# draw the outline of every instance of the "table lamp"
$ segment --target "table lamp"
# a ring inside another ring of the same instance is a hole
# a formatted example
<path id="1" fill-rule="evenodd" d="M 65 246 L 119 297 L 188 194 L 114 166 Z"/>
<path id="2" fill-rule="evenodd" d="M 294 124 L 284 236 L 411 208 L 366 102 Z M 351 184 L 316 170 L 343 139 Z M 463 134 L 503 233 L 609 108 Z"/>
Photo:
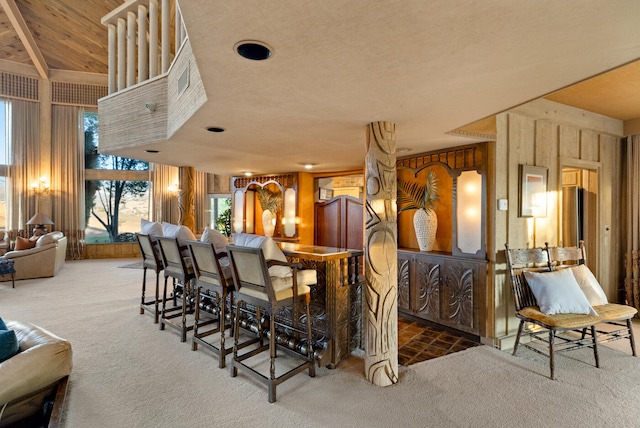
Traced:
<path id="1" fill-rule="evenodd" d="M 53 225 L 54 223 L 46 214 L 38 213 L 31 218 L 31 219 L 27 221 L 26 225 L 35 225 L 33 232 L 33 236 L 41 236 L 48 233 L 47 225 Z"/>

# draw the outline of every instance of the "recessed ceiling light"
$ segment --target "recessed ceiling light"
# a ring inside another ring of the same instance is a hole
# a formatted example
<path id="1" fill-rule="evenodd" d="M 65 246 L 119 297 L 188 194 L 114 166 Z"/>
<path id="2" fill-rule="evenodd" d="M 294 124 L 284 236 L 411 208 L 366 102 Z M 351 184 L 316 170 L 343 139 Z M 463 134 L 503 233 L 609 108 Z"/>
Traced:
<path id="1" fill-rule="evenodd" d="M 145 152 L 150 153 L 159 153 L 159 151 L 158 150 L 148 149 L 149 150 L 145 150 Z"/>
<path id="2" fill-rule="evenodd" d="M 237 53 L 241 56 L 248 59 L 258 61 L 265 60 L 271 57 L 273 51 L 267 45 L 262 42 L 250 40 L 246 40 L 237 43 L 234 47 Z"/>
<path id="3" fill-rule="evenodd" d="M 305 169 L 311 169 L 317 164 L 311 163 L 307 163 L 303 164 Z"/>
<path id="4" fill-rule="evenodd" d="M 210 126 L 212 127 L 207 127 L 206 130 L 210 132 L 216 133 L 220 133 L 225 131 L 225 129 L 220 127 Z"/>
<path id="5" fill-rule="evenodd" d="M 404 148 L 397 148 L 396 151 L 398 153 L 406 153 L 412 150 L 410 148 L 406 148 L 402 147 Z"/>
<path id="6" fill-rule="evenodd" d="M 252 176 L 252 172 L 248 171 L 244 172 L 244 175 L 248 177 L 251 176 Z"/>

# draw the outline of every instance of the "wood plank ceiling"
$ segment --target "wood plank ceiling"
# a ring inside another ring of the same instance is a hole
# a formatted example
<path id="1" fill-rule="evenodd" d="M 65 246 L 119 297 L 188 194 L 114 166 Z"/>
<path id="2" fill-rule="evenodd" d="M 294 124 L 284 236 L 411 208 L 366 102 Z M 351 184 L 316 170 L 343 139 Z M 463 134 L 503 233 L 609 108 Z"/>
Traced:
<path id="1" fill-rule="evenodd" d="M 49 68 L 54 69 L 107 74 L 107 29 L 99 22 L 103 16 L 122 4 L 122 0 L 55 0 L 17 0 L 15 2 Z M 0 59 L 30 65 L 35 65 L 3 8 L 0 12 Z"/>

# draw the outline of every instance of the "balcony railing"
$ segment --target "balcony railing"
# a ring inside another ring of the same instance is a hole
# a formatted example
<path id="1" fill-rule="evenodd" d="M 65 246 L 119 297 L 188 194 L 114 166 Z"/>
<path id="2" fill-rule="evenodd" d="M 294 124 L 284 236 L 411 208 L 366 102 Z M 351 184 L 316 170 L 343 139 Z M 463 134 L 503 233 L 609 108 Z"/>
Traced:
<path id="1" fill-rule="evenodd" d="M 108 89 L 109 95 L 167 72 L 173 59 L 187 36 L 178 5 L 176 0 L 129 0 L 107 15 L 102 18 L 101 23 L 108 28 Z M 174 44 L 170 43 L 172 28 L 174 33 Z"/>

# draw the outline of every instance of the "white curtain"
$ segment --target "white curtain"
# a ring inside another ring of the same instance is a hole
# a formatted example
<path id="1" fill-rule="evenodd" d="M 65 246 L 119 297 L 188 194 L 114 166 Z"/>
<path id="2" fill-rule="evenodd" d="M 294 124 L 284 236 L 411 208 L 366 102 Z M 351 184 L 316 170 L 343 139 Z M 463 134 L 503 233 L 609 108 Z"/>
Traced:
<path id="1" fill-rule="evenodd" d="M 625 267 L 626 271 L 625 282 L 625 288 L 627 304 L 631 305 L 640 310 L 640 291 L 639 287 L 640 271 L 640 262 L 639 258 L 640 250 L 640 135 L 632 135 L 627 138 L 626 175 L 626 182 L 627 234 L 626 232 L 627 239 L 625 257 Z"/>
<path id="2" fill-rule="evenodd" d="M 177 224 L 178 220 L 178 208 L 179 168 L 155 163 L 150 165 L 152 185 L 152 200 L 149 207 L 151 211 L 149 220 Z"/>
<path id="3" fill-rule="evenodd" d="M 10 138 L 10 146 L 8 176 L 8 187 L 11 191 L 7 192 L 7 228 L 11 240 L 15 240 L 16 236 L 30 236 L 26 222 L 36 213 L 37 195 L 32 189 L 30 183 L 38 180 L 39 176 L 33 172 L 39 172 L 40 164 L 40 135 L 39 130 L 40 116 L 38 103 L 16 100 L 12 100 L 7 102 L 10 119 L 8 134 Z"/>
<path id="4" fill-rule="evenodd" d="M 202 233 L 205 227 L 209 226 L 210 220 L 210 205 L 208 197 L 207 182 L 207 173 L 195 170 L 194 200 L 195 212 L 195 233 Z"/>
<path id="5" fill-rule="evenodd" d="M 163 221 L 175 224 L 179 222 L 178 201 L 180 184 L 179 179 L 180 169 L 177 167 L 159 164 L 150 164 L 152 185 L 152 198 L 149 219 L 153 221 Z M 196 170 L 194 174 L 194 201 L 195 229 L 193 232 L 197 234 L 202 232 L 209 222 L 209 218 L 208 214 L 209 206 L 207 188 L 207 173 Z"/>
<path id="6" fill-rule="evenodd" d="M 51 178 L 52 200 L 52 218 L 56 229 L 62 231 L 67 237 L 67 259 L 80 259 L 84 257 L 85 199 L 84 137 L 83 128 L 83 110 L 78 107 L 53 105 L 52 110 Z"/>

